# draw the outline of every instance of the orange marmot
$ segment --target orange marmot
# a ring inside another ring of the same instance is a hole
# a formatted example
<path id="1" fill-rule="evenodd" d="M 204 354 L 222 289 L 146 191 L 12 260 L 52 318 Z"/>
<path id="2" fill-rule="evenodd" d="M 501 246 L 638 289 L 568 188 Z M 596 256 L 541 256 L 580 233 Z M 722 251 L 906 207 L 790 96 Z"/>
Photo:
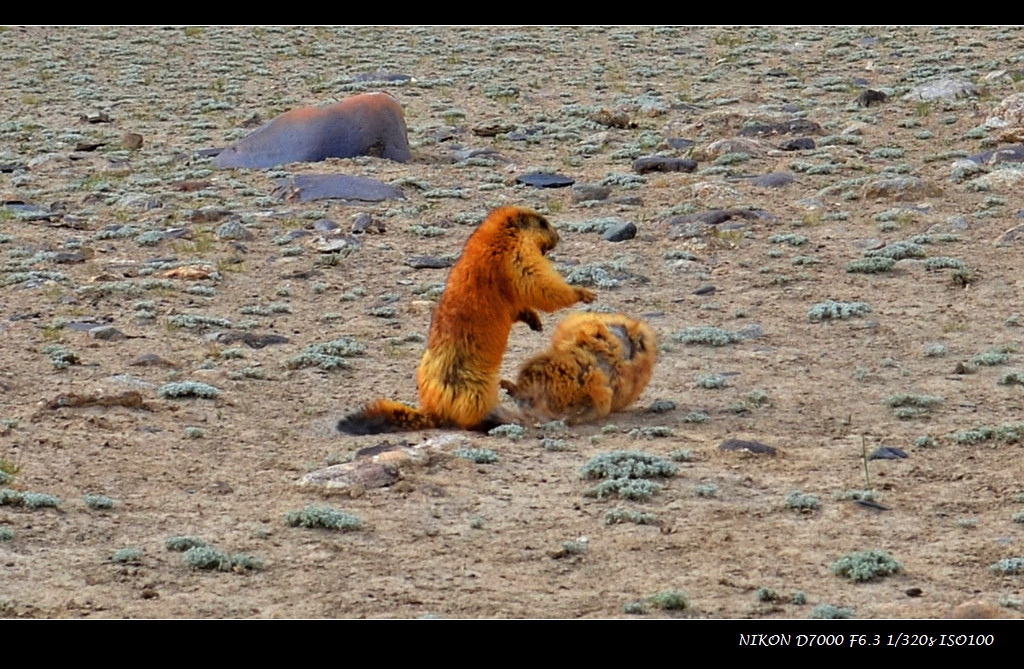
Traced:
<path id="1" fill-rule="evenodd" d="M 414 408 L 398 402 L 380 399 L 338 422 L 338 431 L 350 434 L 369 434 L 440 427 L 485 430 L 503 422 L 495 411 L 499 404 L 500 365 L 513 323 L 520 320 L 536 331 L 542 328 L 537 310 L 548 312 L 595 299 L 594 291 L 568 285 L 544 256 L 559 242 L 559 235 L 544 217 L 528 208 L 504 207 L 492 211 L 468 239 L 461 256 L 451 271 L 444 291 L 432 317 L 427 347 L 418 370 L 419 407 Z"/>
<path id="2" fill-rule="evenodd" d="M 543 420 L 563 419 L 570 424 L 594 420 L 625 408 L 641 394 L 650 379 L 657 356 L 657 340 L 654 332 L 647 323 L 619 314 L 575 313 L 561 322 L 553 335 L 551 348 L 523 363 L 515 383 L 504 380 L 500 384 L 516 401 L 527 418 Z"/>

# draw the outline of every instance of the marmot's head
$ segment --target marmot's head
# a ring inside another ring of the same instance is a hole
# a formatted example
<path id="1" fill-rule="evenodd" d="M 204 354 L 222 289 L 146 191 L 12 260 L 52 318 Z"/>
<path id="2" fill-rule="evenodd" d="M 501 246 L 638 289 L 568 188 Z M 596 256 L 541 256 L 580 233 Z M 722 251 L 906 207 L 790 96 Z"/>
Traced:
<path id="1" fill-rule="evenodd" d="M 542 215 L 530 209 L 521 207 L 503 207 L 493 211 L 485 222 L 496 221 L 508 229 L 525 243 L 531 242 L 535 244 L 543 255 L 557 246 L 559 239 L 558 233 Z"/>

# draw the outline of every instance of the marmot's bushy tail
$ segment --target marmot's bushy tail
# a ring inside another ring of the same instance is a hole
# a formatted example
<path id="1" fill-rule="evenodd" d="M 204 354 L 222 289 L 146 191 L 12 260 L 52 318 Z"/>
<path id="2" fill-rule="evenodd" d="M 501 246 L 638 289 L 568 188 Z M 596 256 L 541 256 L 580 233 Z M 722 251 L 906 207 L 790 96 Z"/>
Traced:
<path id="1" fill-rule="evenodd" d="M 383 399 L 368 404 L 363 410 L 349 415 L 338 422 L 337 429 L 344 434 L 362 435 L 419 430 L 440 427 L 437 420 L 404 403 Z"/>

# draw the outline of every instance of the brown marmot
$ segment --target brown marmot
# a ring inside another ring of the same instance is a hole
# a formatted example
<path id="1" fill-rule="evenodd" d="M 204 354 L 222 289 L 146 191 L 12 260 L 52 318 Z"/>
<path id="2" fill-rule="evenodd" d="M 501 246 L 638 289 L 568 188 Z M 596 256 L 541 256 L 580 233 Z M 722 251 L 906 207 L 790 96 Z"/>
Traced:
<path id="1" fill-rule="evenodd" d="M 367 434 L 441 427 L 484 430 L 506 421 L 492 413 L 499 405 L 500 366 L 513 322 L 523 321 L 536 331 L 542 328 L 537 310 L 551 312 L 581 301 L 590 303 L 595 297 L 594 291 L 568 285 L 544 256 L 559 242 L 559 235 L 544 217 L 528 208 L 504 207 L 492 211 L 471 235 L 450 274 L 444 291 L 432 317 L 427 347 L 418 370 L 419 408 L 382 398 L 338 422 L 338 431 L 350 434 Z"/>
<path id="2" fill-rule="evenodd" d="M 516 383 L 502 380 L 501 385 L 517 402 L 527 418 L 543 420 L 563 419 L 570 424 L 591 421 L 623 409 L 633 402 L 643 391 L 650 379 L 657 356 L 657 340 L 654 331 L 644 322 L 619 314 L 575 313 L 559 323 L 548 350 L 530 359 L 521 366 Z"/>

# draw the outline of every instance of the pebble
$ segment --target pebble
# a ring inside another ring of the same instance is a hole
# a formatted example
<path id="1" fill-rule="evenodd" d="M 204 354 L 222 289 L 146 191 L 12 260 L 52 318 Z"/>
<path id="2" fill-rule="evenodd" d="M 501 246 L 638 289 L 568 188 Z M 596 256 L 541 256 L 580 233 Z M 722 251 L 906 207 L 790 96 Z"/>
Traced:
<path id="1" fill-rule="evenodd" d="M 692 172 L 697 169 L 698 164 L 696 160 L 679 158 L 659 156 L 648 156 L 639 158 L 635 160 L 632 167 L 635 172 L 639 174 L 645 174 L 651 172 Z"/>
<path id="2" fill-rule="evenodd" d="M 434 256 L 413 256 L 405 259 L 405 264 L 415 269 L 421 269 L 425 268 L 436 269 L 451 267 L 454 263 L 454 259 Z"/>
<path id="3" fill-rule="evenodd" d="M 144 353 L 131 360 L 128 364 L 132 366 L 176 367 L 176 365 L 155 353 Z"/>
<path id="4" fill-rule="evenodd" d="M 576 182 L 571 178 L 563 175 L 544 173 L 529 173 L 517 177 L 516 182 L 537 188 L 562 188 L 571 186 Z"/>
<path id="5" fill-rule="evenodd" d="M 251 240 L 255 238 L 254 234 L 245 227 L 240 221 L 232 220 L 224 223 L 218 227 L 215 234 L 218 239 L 239 240 Z"/>
<path id="6" fill-rule="evenodd" d="M 630 222 L 622 222 L 611 227 L 601 235 L 603 240 L 614 242 L 626 241 L 635 237 L 637 232 L 637 226 Z"/>
<path id="7" fill-rule="evenodd" d="M 254 349 L 261 349 L 267 346 L 289 343 L 289 339 L 283 336 L 270 334 L 264 335 L 259 335 L 251 332 L 235 331 L 223 331 L 219 332 L 213 332 L 203 338 L 222 344 L 229 344 L 241 342 Z"/>

